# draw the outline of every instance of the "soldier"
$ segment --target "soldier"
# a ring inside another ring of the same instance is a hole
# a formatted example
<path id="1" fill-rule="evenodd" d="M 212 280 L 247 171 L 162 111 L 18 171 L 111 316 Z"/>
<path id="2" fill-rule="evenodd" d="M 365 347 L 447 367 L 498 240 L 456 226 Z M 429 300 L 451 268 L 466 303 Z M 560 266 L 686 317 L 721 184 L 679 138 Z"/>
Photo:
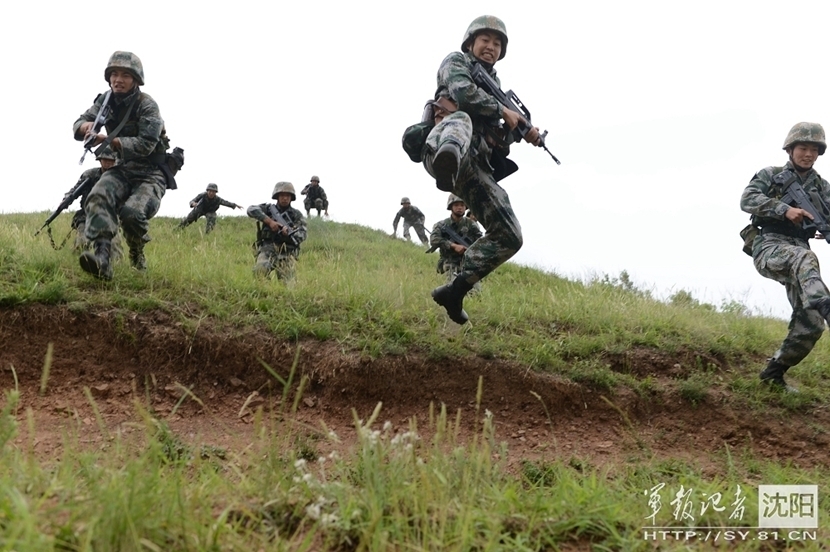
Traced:
<path id="1" fill-rule="evenodd" d="M 450 193 L 447 204 L 447 209 L 451 211 L 451 216 L 434 224 L 430 238 L 430 252 L 436 249 L 440 250 L 439 272 L 447 274 L 447 282 L 451 283 L 461 271 L 461 267 L 465 252 L 475 241 L 483 236 L 477 224 L 471 219 L 465 216 L 466 205 L 463 200 Z M 476 282 L 472 290 L 480 290 L 480 283 Z"/>
<path id="2" fill-rule="evenodd" d="M 89 192 L 105 172 L 115 165 L 117 157 L 109 148 L 105 148 L 94 155 L 100 163 L 100 167 L 89 169 L 83 173 L 74 187 L 64 197 L 73 195 L 80 186 L 84 186 L 88 190 L 79 197 L 81 206 L 72 217 L 71 228 L 76 229 L 76 236 L 74 244 L 75 251 L 80 252 L 89 249 L 90 243 L 85 237 L 86 215 L 83 207 Z M 119 259 L 121 255 L 121 243 L 120 236 L 116 233 L 112 242 L 112 261 Z"/>
<path id="3" fill-rule="evenodd" d="M 403 235 L 404 239 L 410 239 L 410 227 L 414 228 L 421 242 L 426 245 L 429 241 L 426 235 L 424 224 L 425 220 L 425 215 L 416 207 L 411 205 L 410 199 L 404 196 L 401 200 L 401 208 L 397 213 L 393 222 L 393 231 L 392 236 L 395 237 L 400 219 L 403 218 Z"/>
<path id="4" fill-rule="evenodd" d="M 784 167 L 767 167 L 756 173 L 744 191 L 741 200 L 741 208 L 752 215 L 752 226 L 759 230 L 750 244 L 755 267 L 760 274 L 783 284 L 793 311 L 789 325 L 789 331 L 781 346 L 773 355 L 760 375 L 762 381 L 778 389 L 796 391 L 784 381 L 784 374 L 808 355 L 824 331 L 826 321 L 830 321 L 830 291 L 822 280 L 816 255 L 811 251 L 808 240 L 815 237 L 815 227 L 805 228 L 802 224 L 813 217 L 808 211 L 783 202 L 787 186 L 796 181 L 812 198 L 820 213 L 819 199 L 830 204 L 830 184 L 813 169 L 814 164 L 827 148 L 825 133 L 821 125 L 814 123 L 798 123 L 788 133 L 783 148 L 790 158 Z"/>
<path id="5" fill-rule="evenodd" d="M 214 183 L 209 183 L 206 188 L 206 191 L 197 195 L 190 203 L 192 210 L 178 225 L 176 229 L 182 229 L 198 220 L 203 215 L 206 219 L 205 235 L 210 233 L 215 226 L 217 218 L 216 213 L 220 206 L 225 206 L 234 209 L 242 209 L 240 205 L 224 200 L 218 196 L 218 186 Z"/>
<path id="6" fill-rule="evenodd" d="M 320 180 L 318 176 L 312 176 L 309 184 L 307 184 L 301 192 L 301 195 L 306 195 L 304 202 L 304 206 L 307 213 L 307 217 L 311 217 L 310 212 L 312 208 L 316 209 L 318 217 L 321 215 L 321 210 L 326 212 L 324 214 L 328 217 L 328 200 L 325 191 L 319 184 Z"/>
<path id="7" fill-rule="evenodd" d="M 257 259 L 253 270 L 256 275 L 265 278 L 276 269 L 278 279 L 292 282 L 295 274 L 295 264 L 300 252 L 300 245 L 307 237 L 306 222 L 300 211 L 289 205 L 296 199 L 295 190 L 292 183 L 283 181 L 276 184 L 271 198 L 277 200 L 276 204 L 251 205 L 246 211 L 249 216 L 259 221 L 257 237 Z"/>
<path id="8" fill-rule="evenodd" d="M 119 218 L 128 244 L 131 266 L 142 271 L 147 269 L 143 246 L 151 239 L 148 233 L 149 221 L 158 211 L 161 200 L 168 186 L 175 187 L 174 183 L 169 181 L 162 167 L 165 162 L 169 142 L 158 106 L 152 98 L 139 89 L 144 83 L 143 67 L 139 58 L 131 52 L 116 51 L 110 58 L 103 74 L 112 92 L 109 104 L 110 110 L 105 122 L 107 133 L 94 135 L 94 145 L 110 146 L 122 161 L 106 172 L 90 192 L 85 204 L 87 219 L 85 234 L 87 239 L 93 243 L 94 252 L 84 252 L 79 259 L 82 269 L 100 279 L 112 279 L 111 242 L 117 231 Z M 93 122 L 101 109 L 106 95 L 98 95 L 92 106 L 75 121 L 73 128 L 75 139 L 81 141 L 93 130 Z"/>
<path id="9" fill-rule="evenodd" d="M 473 64 L 478 64 L 499 82 L 493 65 L 505 57 L 508 39 L 504 22 L 493 16 L 480 16 L 469 25 L 461 45 L 461 52 L 450 53 L 439 66 L 433 112 L 435 125 L 427 136 L 421 155 L 425 168 L 436 180 L 437 187 L 463 198 L 488 232 L 465 251 L 461 272 L 453 282 L 434 289 L 432 295 L 434 301 L 445 308 L 450 318 L 461 325 L 469 319 L 463 308 L 463 299 L 475 284 L 515 254 L 522 245 L 521 227 L 511 206 L 507 193 L 496 182 L 516 170 L 515 164 L 507 158 L 507 145 L 493 137 L 503 136 L 500 119 L 512 130 L 524 119 L 520 114 L 502 105 L 493 97 L 477 86 L 472 77 Z M 541 144 L 538 128 L 533 127 L 526 133 L 525 140 L 535 145 Z M 494 166 L 500 169 L 494 177 Z"/>

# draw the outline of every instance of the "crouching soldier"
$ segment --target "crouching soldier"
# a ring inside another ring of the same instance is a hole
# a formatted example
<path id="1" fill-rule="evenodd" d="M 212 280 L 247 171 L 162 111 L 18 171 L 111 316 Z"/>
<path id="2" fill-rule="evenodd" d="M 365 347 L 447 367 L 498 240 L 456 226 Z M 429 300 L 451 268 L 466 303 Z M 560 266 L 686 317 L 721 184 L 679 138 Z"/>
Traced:
<path id="1" fill-rule="evenodd" d="M 326 193 L 323 188 L 319 185 L 320 180 L 318 176 L 312 176 L 309 184 L 306 185 L 301 192 L 301 195 L 305 195 L 304 206 L 308 217 L 311 217 L 311 209 L 316 209 L 319 218 L 322 210 L 327 217 L 328 215 L 328 201 Z"/>
<path id="2" fill-rule="evenodd" d="M 265 203 L 251 206 L 247 209 L 247 215 L 258 220 L 256 263 L 253 270 L 255 275 L 265 278 L 275 269 L 279 280 L 293 281 L 295 273 L 295 265 L 300 253 L 300 245 L 307 237 L 306 222 L 301 212 L 290 205 L 296 198 L 295 190 L 292 183 L 283 181 L 276 184 L 271 197 L 276 200 L 276 204 Z"/>
<path id="3" fill-rule="evenodd" d="M 192 210 L 178 225 L 176 229 L 182 229 L 198 220 L 203 215 L 206 219 L 205 235 L 209 233 L 214 229 L 217 218 L 216 213 L 221 205 L 234 209 L 242 209 L 240 205 L 224 200 L 218 196 L 218 187 L 216 183 L 211 183 L 206 186 L 206 191 L 197 195 L 190 203 Z"/>
<path id="4" fill-rule="evenodd" d="M 452 282 L 461 271 L 465 252 L 475 241 L 483 236 L 476 222 L 465 216 L 466 204 L 462 199 L 450 193 L 448 200 L 447 209 L 451 211 L 451 216 L 435 224 L 430 237 L 430 252 L 436 249 L 440 250 L 439 272 L 446 274 L 448 284 Z M 480 290 L 480 283 L 476 281 L 471 292 Z"/>

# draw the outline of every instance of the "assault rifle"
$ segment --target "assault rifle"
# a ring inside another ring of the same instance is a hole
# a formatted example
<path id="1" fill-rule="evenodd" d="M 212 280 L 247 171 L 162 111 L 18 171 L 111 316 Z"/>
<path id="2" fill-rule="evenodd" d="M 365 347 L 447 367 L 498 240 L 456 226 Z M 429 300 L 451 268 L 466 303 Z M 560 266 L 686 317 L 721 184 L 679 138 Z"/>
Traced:
<path id="1" fill-rule="evenodd" d="M 450 225 L 445 225 L 441 227 L 440 232 L 448 237 L 452 242 L 465 247 L 470 247 L 474 241 L 470 238 L 466 236 L 462 236 L 455 231 Z M 424 253 L 431 253 L 439 248 L 439 246 L 432 246 Z"/>
<path id="2" fill-rule="evenodd" d="M 785 188 L 786 192 L 781 201 L 788 204 L 796 203 L 794 205 L 812 214 L 813 220 L 804 217 L 802 224 L 802 228 L 806 231 L 820 233 L 829 244 L 830 242 L 830 223 L 827 218 L 830 214 L 830 209 L 821 197 L 816 195 L 811 198 L 797 181 L 793 178 L 792 182 Z M 817 201 L 820 205 L 815 205 L 812 201 Z"/>
<path id="3" fill-rule="evenodd" d="M 53 221 L 78 198 L 89 192 L 91 189 L 93 183 L 92 179 L 88 178 L 75 186 L 70 191 L 66 193 L 63 199 L 56 209 L 47 219 L 39 230 L 34 234 L 36 236 Z"/>
<path id="4" fill-rule="evenodd" d="M 286 237 L 291 245 L 294 247 L 299 247 L 299 243 L 294 235 L 298 231 L 300 230 L 300 227 L 292 228 L 292 223 L 289 219 L 279 212 L 273 204 L 269 204 L 268 209 L 268 216 L 282 226 L 290 229 Z M 282 232 L 282 228 L 276 235 L 283 236 Z"/>
<path id="5" fill-rule="evenodd" d="M 525 121 L 520 120 L 517 126 L 512 132 L 513 136 L 516 141 L 521 141 L 532 128 L 530 112 L 513 91 L 508 89 L 507 94 L 501 90 L 498 84 L 478 62 L 473 65 L 472 76 L 476 84 L 486 92 L 491 95 L 504 106 L 519 113 L 524 117 Z M 540 136 L 540 145 L 553 159 L 560 166 L 560 162 L 545 145 L 545 138 L 549 132 L 546 129 Z"/>
<path id="6" fill-rule="evenodd" d="M 109 103 L 111 98 L 112 90 L 110 89 L 105 94 L 102 105 L 95 119 L 94 119 L 92 127 L 85 137 L 83 144 L 84 152 L 79 162 L 79 166 L 83 164 L 86 154 L 91 151 L 95 144 L 95 141 L 98 134 L 103 127 L 110 112 L 110 107 Z"/>

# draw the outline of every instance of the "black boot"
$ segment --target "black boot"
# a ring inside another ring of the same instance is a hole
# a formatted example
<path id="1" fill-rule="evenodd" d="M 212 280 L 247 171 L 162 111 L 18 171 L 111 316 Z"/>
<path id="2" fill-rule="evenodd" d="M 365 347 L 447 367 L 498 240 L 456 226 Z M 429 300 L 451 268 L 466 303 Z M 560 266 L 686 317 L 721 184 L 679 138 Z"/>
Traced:
<path id="1" fill-rule="evenodd" d="M 79 260 L 81 268 L 95 277 L 104 280 L 112 280 L 113 272 L 110 262 L 111 248 L 111 244 L 110 240 L 104 239 L 99 239 L 94 242 L 93 252 L 87 251 L 81 254 Z"/>
<path id="2" fill-rule="evenodd" d="M 770 359 L 766 367 L 759 375 L 762 382 L 765 383 L 771 387 L 779 390 L 791 392 L 796 392 L 798 390 L 788 385 L 784 379 L 784 375 L 789 368 L 773 359 Z"/>
<path id="3" fill-rule="evenodd" d="M 439 190 L 450 192 L 453 190 L 460 165 L 461 155 L 460 149 L 455 143 L 447 142 L 438 149 L 432 161 L 432 168 L 436 181 L 436 185 Z"/>
<path id="4" fill-rule="evenodd" d="M 465 296 L 472 288 L 474 284 L 470 284 L 464 279 L 457 277 L 451 284 L 447 284 L 434 289 L 432 295 L 434 301 L 445 308 L 450 319 L 460 325 L 466 323 L 469 319 L 467 314 L 463 308 L 463 300 Z"/>
<path id="5" fill-rule="evenodd" d="M 130 261 L 132 267 L 139 271 L 146 271 L 147 268 L 145 255 L 144 254 L 144 248 L 143 244 L 140 246 L 136 246 L 130 245 L 129 254 Z"/>
<path id="6" fill-rule="evenodd" d="M 824 297 L 810 304 L 810 307 L 818 311 L 825 320 L 830 324 L 830 297 Z"/>

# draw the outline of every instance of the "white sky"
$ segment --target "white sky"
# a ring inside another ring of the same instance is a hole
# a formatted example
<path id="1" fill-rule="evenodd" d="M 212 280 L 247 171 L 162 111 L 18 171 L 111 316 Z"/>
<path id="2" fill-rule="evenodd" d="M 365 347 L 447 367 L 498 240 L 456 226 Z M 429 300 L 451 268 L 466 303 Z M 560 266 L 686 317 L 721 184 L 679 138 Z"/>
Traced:
<path id="1" fill-rule="evenodd" d="M 505 89 L 513 89 L 532 112 L 534 124 L 549 131 L 548 147 L 563 163 L 558 167 L 543 151 L 522 143 L 511 154 L 521 170 L 503 182 L 524 229 L 525 245 L 514 260 L 580 279 L 627 270 L 636 284 L 664 297 L 682 288 L 713 304 L 734 298 L 766 314 L 790 316 L 783 286 L 757 275 L 737 233 L 749 219 L 739 208 L 740 192 L 758 169 L 787 162 L 781 146 L 790 127 L 798 121 L 817 121 L 829 129 L 824 23 L 830 16 L 830 2 L 701 1 L 475 2 L 271 2 L 240 0 L 220 4 L 170 1 L 85 3 L 29 0 L 0 5 L 0 60 L 5 131 L 0 140 L 5 187 L 0 213 L 52 210 L 84 169 L 96 166 L 91 155 L 80 168 L 81 144 L 72 139 L 71 124 L 107 86 L 102 73 L 113 50 L 133 50 L 144 63 L 146 85 L 142 88 L 158 102 L 172 145 L 186 149 L 186 165 L 178 177 L 179 190 L 167 193 L 158 216 L 184 216 L 190 200 L 210 182 L 218 183 L 221 197 L 246 206 L 268 200 L 274 183 L 289 179 L 299 189 L 316 173 L 330 199 L 332 220 L 358 223 L 388 231 L 403 194 L 426 213 L 428 227 L 446 215 L 446 194 L 437 190 L 421 165 L 410 162 L 399 143 L 404 129 L 419 120 L 424 102 L 434 94 L 436 69 L 447 53 L 459 49 L 466 26 L 479 14 L 495 14 L 506 22 L 509 38 L 507 56 L 496 66 Z M 829 265 L 830 244 L 813 242 L 820 259 Z"/>

